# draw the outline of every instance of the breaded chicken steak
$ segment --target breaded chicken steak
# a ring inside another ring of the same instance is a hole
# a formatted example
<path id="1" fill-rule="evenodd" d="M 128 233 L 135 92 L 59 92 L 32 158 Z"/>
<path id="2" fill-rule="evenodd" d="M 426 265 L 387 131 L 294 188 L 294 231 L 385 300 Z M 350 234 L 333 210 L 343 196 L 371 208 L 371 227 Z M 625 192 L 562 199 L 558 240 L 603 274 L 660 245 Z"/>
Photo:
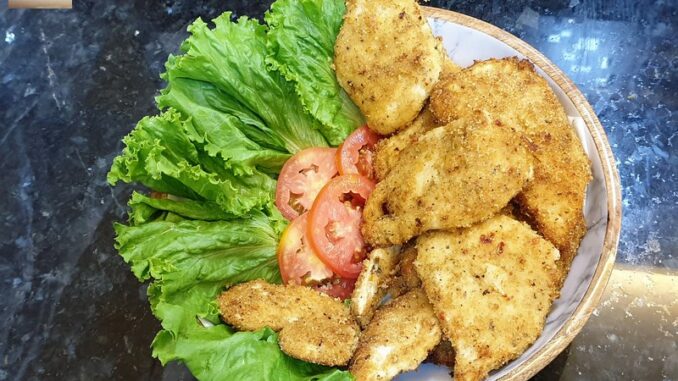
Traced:
<path id="1" fill-rule="evenodd" d="M 523 353 L 541 333 L 552 302 L 558 295 L 559 273 L 556 263 L 560 252 L 525 223 L 500 215 L 466 229 L 447 232 L 428 232 L 417 239 L 417 256 L 415 266 L 444 333 L 450 340 L 455 351 L 455 380 L 482 380 L 490 372 Z"/>
<path id="2" fill-rule="evenodd" d="M 570 125 L 566 113 L 545 79 L 538 75 L 530 62 L 512 58 L 481 61 L 455 75 L 448 76 L 437 84 L 431 96 L 430 107 L 436 118 L 442 123 L 465 119 L 476 112 L 481 111 L 497 122 L 513 128 L 526 136 L 536 159 L 534 179 L 516 199 L 521 211 L 539 232 L 560 250 L 562 258 L 559 264 L 564 276 L 568 269 L 586 229 L 583 213 L 586 187 L 591 178 L 590 163 L 574 130 Z"/>
<path id="3" fill-rule="evenodd" d="M 374 163 L 374 167 L 377 179 L 381 180 L 385 179 L 388 174 L 398 161 L 398 159 L 405 148 L 416 142 L 423 134 L 438 126 L 429 108 L 425 107 L 421 112 L 408 126 L 392 136 L 381 140 L 377 144 L 375 150 Z"/>
<path id="4" fill-rule="evenodd" d="M 307 287 L 296 285 L 273 285 L 260 280 L 256 280 L 234 286 L 220 295 L 218 301 L 220 312 L 224 321 L 239 330 L 254 331 L 267 327 L 279 332 L 279 343 L 282 350 L 290 356 L 306 361 L 331 366 L 347 365 L 356 348 L 360 331 L 358 326 L 345 305 L 338 300 Z"/>
<path id="5" fill-rule="evenodd" d="M 433 36 L 431 30 L 416 1 L 412 0 L 346 0 L 347 9 L 341 29 L 336 41 L 334 63 L 338 81 L 365 116 L 369 127 L 380 134 L 387 135 L 405 126 L 416 117 L 438 79 L 443 67 L 445 55 L 440 41 Z"/>
<path id="6" fill-rule="evenodd" d="M 427 104 L 426 103 L 418 116 L 410 123 L 395 134 L 381 140 L 376 146 L 375 155 L 374 167 L 377 179 L 383 180 L 397 161 L 400 154 L 406 147 L 418 140 L 421 135 L 434 128 L 440 126 L 435 119 Z M 462 69 L 454 63 L 451 59 L 445 58 L 442 71 L 440 75 L 440 81 L 459 72 Z"/>
<path id="7" fill-rule="evenodd" d="M 351 363 L 350 370 L 357 381 L 388 381 L 401 372 L 416 369 L 420 363 L 426 359 L 430 351 L 441 341 L 441 331 L 436 317 L 422 289 L 411 291 L 379 309 L 361 337 L 359 346 Z"/>
<path id="8" fill-rule="evenodd" d="M 498 125 L 481 115 L 475 115 L 429 131 L 402 152 L 397 162 L 383 181 L 379 182 L 365 205 L 363 232 L 366 241 L 375 246 L 402 244 L 411 238 L 428 230 L 466 227 L 490 217 L 503 208 L 525 186 L 532 176 L 532 156 L 522 142 L 521 137 L 507 126 Z"/>

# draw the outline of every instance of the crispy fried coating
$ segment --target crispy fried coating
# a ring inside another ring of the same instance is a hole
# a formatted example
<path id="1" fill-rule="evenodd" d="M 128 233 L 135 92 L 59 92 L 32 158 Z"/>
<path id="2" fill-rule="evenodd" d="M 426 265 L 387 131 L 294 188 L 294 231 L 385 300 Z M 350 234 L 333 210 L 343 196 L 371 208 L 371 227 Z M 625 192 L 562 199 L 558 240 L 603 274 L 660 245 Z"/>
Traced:
<path id="1" fill-rule="evenodd" d="M 502 215 L 498 215 L 484 222 L 465 229 L 447 232 L 428 232 L 417 239 L 418 255 L 415 266 L 444 333 L 450 340 L 455 351 L 455 380 L 482 380 L 489 372 L 521 354 L 540 335 L 552 302 L 558 295 L 559 273 L 556 263 L 559 257 L 559 251 L 526 224 Z"/>
<path id="2" fill-rule="evenodd" d="M 427 230 L 465 227 L 488 218 L 495 214 L 502 208 L 525 186 L 532 176 L 532 156 L 522 142 L 520 136 L 508 127 L 492 123 L 482 115 L 474 115 L 473 119 L 459 120 L 442 127 L 435 128 L 422 136 L 403 151 L 397 163 L 384 180 L 378 183 L 365 206 L 362 232 L 367 242 L 375 246 L 401 244 Z"/>
<path id="3" fill-rule="evenodd" d="M 395 166 L 403 150 L 415 142 L 426 132 L 438 126 L 433 115 L 427 106 L 420 113 L 408 126 L 392 136 L 381 140 L 377 144 L 375 149 L 374 166 L 376 175 L 378 180 L 382 180 L 386 178 L 391 169 Z"/>
<path id="4" fill-rule="evenodd" d="M 285 286 L 270 284 L 262 280 L 255 280 L 234 286 L 221 294 L 218 300 L 222 316 L 225 321 L 239 330 L 252 331 L 267 327 L 277 331 L 295 321 L 315 315 L 322 311 L 338 316 L 345 316 L 347 312 L 344 306 L 339 302 L 330 297 L 304 286 L 289 285 Z"/>
<path id="5" fill-rule="evenodd" d="M 284 327 L 279 334 L 279 344 L 282 351 L 295 358 L 305 361 L 330 366 L 339 366 L 346 365 L 356 350 L 360 331 L 357 325 L 352 320 L 349 324 L 347 320 L 339 324 L 334 317 L 325 313 L 320 313 L 311 318 L 294 322 Z"/>
<path id="6" fill-rule="evenodd" d="M 397 268 L 400 258 L 400 246 L 397 245 L 386 248 L 378 248 L 372 251 L 363 263 L 363 269 L 358 278 L 351 298 L 350 311 L 363 329 L 367 326 L 388 290 Z"/>
<path id="7" fill-rule="evenodd" d="M 434 347 L 439 343 L 441 336 L 441 331 L 436 318 L 423 290 L 418 289 L 397 298 L 379 309 L 361 337 L 359 345 L 351 364 L 350 369 L 357 381 L 368 381 L 375 380 L 383 381 L 390 380 L 401 372 L 416 369 Z"/>
<path id="8" fill-rule="evenodd" d="M 416 289 L 421 288 L 421 281 L 416 272 L 414 265 L 417 255 L 416 245 L 412 244 L 408 244 L 403 247 L 399 262 L 394 276 L 389 289 L 388 294 L 395 298 L 409 291 Z"/>
<path id="9" fill-rule="evenodd" d="M 219 307 L 223 320 L 239 330 L 252 331 L 267 327 L 279 332 L 279 343 L 282 350 L 289 355 L 302 360 L 330 366 L 344 365 L 348 363 L 357 345 L 360 330 L 346 306 L 338 300 L 307 287 L 296 285 L 273 285 L 261 280 L 256 280 L 234 286 L 220 295 L 218 301 Z"/>
<path id="10" fill-rule="evenodd" d="M 376 174 L 378 180 L 383 180 L 397 161 L 400 154 L 406 147 L 417 141 L 420 136 L 426 132 L 436 127 L 440 126 L 435 119 L 426 103 L 422 110 L 416 118 L 407 126 L 393 135 L 380 141 L 376 146 L 374 166 Z M 462 70 L 451 59 L 446 58 L 443 65 L 443 69 L 440 76 L 441 80 Z"/>
<path id="11" fill-rule="evenodd" d="M 421 282 L 414 266 L 414 262 L 417 257 L 417 252 L 416 245 L 410 245 L 407 249 L 403 251 L 399 264 L 398 269 L 398 273 L 403 279 L 405 284 L 409 290 L 412 290 L 421 287 Z"/>
<path id="12" fill-rule="evenodd" d="M 583 211 L 586 187 L 591 178 L 590 164 L 581 144 L 569 122 L 566 113 L 545 79 L 538 75 L 530 63 L 513 58 L 493 59 L 476 63 L 472 66 L 439 82 L 432 93 L 430 101 L 430 108 L 437 119 L 443 123 L 466 118 L 470 114 L 480 110 L 499 122 L 511 126 L 529 138 L 531 148 L 536 158 L 534 179 L 517 198 L 521 213 L 527 216 L 533 226 L 559 249 L 562 257 L 559 265 L 565 275 L 578 248 L 586 229 Z"/>
<path id="13" fill-rule="evenodd" d="M 422 289 L 420 280 L 415 268 L 414 263 L 417 257 L 416 244 L 407 244 L 402 250 L 396 273 L 390 285 L 388 293 L 391 297 L 395 298 L 408 292 Z M 451 369 L 454 367 L 454 351 L 450 343 L 446 338 L 442 338 L 441 340 L 430 353 L 427 359 L 428 362 L 432 362 L 438 365 L 446 366 Z"/>
<path id="14" fill-rule="evenodd" d="M 445 55 L 440 40 L 435 38 L 417 2 L 413 0 L 346 0 L 347 9 L 344 20 L 335 44 L 334 64 L 338 81 L 365 116 L 369 127 L 380 134 L 387 135 L 405 126 L 417 116 L 441 72 Z"/>
<path id="15" fill-rule="evenodd" d="M 439 77 L 439 81 L 441 81 L 445 80 L 449 77 L 461 71 L 463 69 L 455 63 L 452 59 L 446 56 L 443 62 L 443 65 L 441 73 Z"/>

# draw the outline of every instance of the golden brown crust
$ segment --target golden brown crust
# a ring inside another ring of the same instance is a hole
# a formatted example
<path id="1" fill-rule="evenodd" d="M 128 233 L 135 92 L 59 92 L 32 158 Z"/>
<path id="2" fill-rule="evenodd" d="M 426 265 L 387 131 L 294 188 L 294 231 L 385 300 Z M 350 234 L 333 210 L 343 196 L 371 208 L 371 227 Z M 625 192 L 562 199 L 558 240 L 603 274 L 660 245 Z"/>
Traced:
<path id="1" fill-rule="evenodd" d="M 307 287 L 296 285 L 273 285 L 261 280 L 257 280 L 237 285 L 222 293 L 217 299 L 221 315 L 224 321 L 239 330 L 252 331 L 267 327 L 279 332 L 279 342 L 282 350 L 290 356 L 307 361 L 330 366 L 345 365 L 350 359 L 357 345 L 360 330 L 346 306 L 338 300 Z"/>
<path id="2" fill-rule="evenodd" d="M 417 253 L 416 250 L 415 243 L 413 242 L 403 246 L 401 250 L 400 261 L 399 261 L 394 275 L 391 280 L 387 294 L 392 298 L 396 298 L 412 290 L 421 288 L 421 283 L 414 267 L 414 262 Z"/>
<path id="3" fill-rule="evenodd" d="M 456 64 L 453 60 L 446 56 L 443 62 L 443 65 L 441 73 L 438 81 L 442 81 L 459 72 L 463 69 L 462 68 Z"/>
<path id="4" fill-rule="evenodd" d="M 374 166 L 376 174 L 378 180 L 383 180 L 397 161 L 400 154 L 406 147 L 416 142 L 421 135 L 434 128 L 441 126 L 435 119 L 427 104 L 425 104 L 422 110 L 416 118 L 409 124 L 395 134 L 387 138 L 383 139 L 376 145 Z M 442 80 L 462 70 L 451 59 L 445 57 L 440 79 Z"/>
<path id="5" fill-rule="evenodd" d="M 414 262 L 417 257 L 417 252 L 416 245 L 410 245 L 407 249 L 403 251 L 399 265 L 398 273 L 402 278 L 407 289 L 410 290 L 416 289 L 421 287 L 421 282 L 414 266 Z"/>
<path id="6" fill-rule="evenodd" d="M 559 256 L 558 250 L 524 223 L 500 215 L 466 229 L 461 229 L 451 232 L 428 232 L 417 239 L 418 255 L 415 266 L 444 333 L 450 340 L 455 350 L 455 380 L 480 380 L 487 376 L 488 372 L 519 356 L 540 334 L 552 302 L 558 295 L 559 273 L 556 263 Z"/>
<path id="7" fill-rule="evenodd" d="M 441 331 L 432 309 L 423 291 L 419 289 L 410 292 L 381 307 L 376 313 L 370 324 L 361 336 L 360 343 L 351 362 L 350 371 L 358 381 L 383 381 L 390 380 L 398 374 L 404 371 L 416 369 L 440 340 L 441 336 Z"/>
<path id="8" fill-rule="evenodd" d="M 586 229 L 583 211 L 586 187 L 591 178 L 590 164 L 561 104 L 545 80 L 537 74 L 529 62 L 515 58 L 484 60 L 438 83 L 432 93 L 430 101 L 430 108 L 437 119 L 442 123 L 466 118 L 472 113 L 481 111 L 524 134 L 529 140 L 531 149 L 536 159 L 534 179 L 516 199 L 521 211 L 541 234 L 559 248 L 562 258 L 559 264 L 564 275 L 568 269 Z"/>
<path id="9" fill-rule="evenodd" d="M 360 333 L 358 326 L 347 322 L 339 324 L 331 315 L 320 314 L 311 318 L 294 322 L 284 327 L 279 333 L 279 344 L 282 351 L 295 358 L 305 361 L 328 366 L 341 366 L 346 365 L 356 350 Z"/>
<path id="10" fill-rule="evenodd" d="M 464 227 L 491 217 L 507 204 L 526 184 L 532 176 L 532 157 L 522 142 L 520 136 L 506 126 L 493 123 L 482 115 L 475 115 L 429 131 L 402 152 L 397 163 L 383 181 L 379 182 L 367 202 L 363 213 L 364 221 L 362 231 L 366 241 L 375 246 L 401 244 L 413 237 L 428 230 Z"/>
<path id="11" fill-rule="evenodd" d="M 396 164 L 403 150 L 414 143 L 426 132 L 438 126 L 429 108 L 425 106 L 419 115 L 405 128 L 390 137 L 383 139 L 377 143 L 375 150 L 375 155 L 374 166 L 377 179 L 382 180 L 387 176 L 390 171 Z"/>
<path id="12" fill-rule="evenodd" d="M 442 69 L 444 54 L 440 41 L 434 37 L 429 26 L 416 1 L 412 0 L 348 0 L 344 21 L 336 40 L 334 61 L 337 78 L 339 82 L 366 117 L 369 127 L 380 134 L 387 135 L 403 127 L 413 120 L 419 112 L 438 78 Z"/>

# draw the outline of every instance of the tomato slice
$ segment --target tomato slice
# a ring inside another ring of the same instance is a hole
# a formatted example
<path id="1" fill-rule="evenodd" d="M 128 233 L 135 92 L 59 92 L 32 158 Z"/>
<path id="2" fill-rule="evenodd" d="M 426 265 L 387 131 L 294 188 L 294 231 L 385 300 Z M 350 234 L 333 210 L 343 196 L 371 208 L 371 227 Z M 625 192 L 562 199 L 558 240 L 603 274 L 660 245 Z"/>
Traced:
<path id="1" fill-rule="evenodd" d="M 330 180 L 318 195 L 309 213 L 309 223 L 308 227 L 311 246 L 320 259 L 332 269 L 340 277 L 352 279 L 357 278 L 362 268 L 361 262 L 366 256 L 365 244 L 360 230 L 362 221 L 362 210 L 367 199 L 374 188 L 375 183 L 363 176 L 353 174 L 340 176 Z"/>
<path id="2" fill-rule="evenodd" d="M 325 184 L 338 173 L 336 166 L 336 148 L 308 148 L 297 153 L 284 164 L 279 176 L 276 191 L 276 206 L 285 218 L 292 220 L 310 209 L 317 195 Z"/>
<path id="3" fill-rule="evenodd" d="M 322 284 L 316 287 L 317 290 L 339 299 L 344 300 L 348 298 L 352 295 L 357 279 L 353 279 L 341 278 L 334 277 L 326 281 Z"/>
<path id="4" fill-rule="evenodd" d="M 333 273 L 331 269 L 322 262 L 316 255 L 308 243 L 307 231 L 308 233 L 308 213 L 303 213 L 290 224 L 283 233 L 277 251 L 277 257 L 282 279 L 285 284 L 297 284 L 302 285 L 317 286 L 332 277 Z"/>
<path id="5" fill-rule="evenodd" d="M 366 126 L 366 125 L 357 129 L 346 138 L 337 151 L 337 164 L 338 170 L 341 175 L 352 174 L 360 174 L 371 179 L 375 178 L 373 169 L 374 151 L 374 147 L 381 137 Z"/>

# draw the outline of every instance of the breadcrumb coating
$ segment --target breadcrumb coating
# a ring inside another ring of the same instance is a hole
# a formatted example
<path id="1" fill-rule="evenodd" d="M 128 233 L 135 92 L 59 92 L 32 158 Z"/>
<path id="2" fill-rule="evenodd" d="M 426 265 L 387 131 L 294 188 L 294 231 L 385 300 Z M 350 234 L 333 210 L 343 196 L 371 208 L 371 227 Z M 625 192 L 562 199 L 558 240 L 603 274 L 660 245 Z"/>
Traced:
<path id="1" fill-rule="evenodd" d="M 587 185 L 592 178 L 589 160 L 569 121 L 564 109 L 545 79 L 535 72 L 532 63 L 512 57 L 503 59 L 492 59 L 476 63 L 468 68 L 439 82 L 432 93 L 430 100 L 430 108 L 440 123 L 462 120 L 479 111 L 525 135 L 535 159 L 534 180 L 516 198 L 520 211 L 537 230 L 560 250 L 562 256 L 559 265 L 562 275 L 566 275 L 572 260 L 586 231 L 583 210 Z"/>
<path id="2" fill-rule="evenodd" d="M 401 244 L 428 230 L 466 227 L 491 217 L 508 204 L 511 199 L 523 189 L 532 177 L 532 157 L 519 134 L 503 124 L 497 124 L 480 114 L 430 130 L 402 152 L 397 163 L 383 181 L 379 182 L 365 205 L 363 232 L 366 241 L 375 246 Z"/>
<path id="3" fill-rule="evenodd" d="M 398 374 L 405 371 L 416 369 L 426 358 L 431 350 L 439 343 L 441 336 L 441 331 L 436 318 L 423 290 L 419 289 L 411 291 L 378 309 L 374 317 L 362 335 L 354 357 L 351 363 L 350 370 L 357 381 L 385 381 L 390 380 Z"/>
<path id="4" fill-rule="evenodd" d="M 558 296 L 559 284 L 559 273 L 556 262 L 559 258 L 559 251 L 526 224 L 501 214 L 484 222 L 466 229 L 444 232 L 428 232 L 417 239 L 418 254 L 415 266 L 444 333 L 450 340 L 455 352 L 455 380 L 482 380 L 492 370 L 519 356 L 540 336 L 552 302 Z"/>
<path id="5" fill-rule="evenodd" d="M 267 327 L 279 332 L 279 343 L 282 350 L 289 355 L 302 360 L 324 365 L 333 366 L 346 365 L 352 356 L 358 342 L 360 330 L 346 306 L 338 300 L 310 288 L 298 285 L 274 285 L 261 280 L 256 280 L 237 285 L 222 293 L 217 300 L 222 318 L 227 323 L 242 331 L 254 331 Z"/>
<path id="6" fill-rule="evenodd" d="M 388 135 L 410 123 L 418 114 L 438 79 L 442 70 L 445 56 L 441 41 L 433 36 L 431 29 L 417 2 L 413 0 L 346 0 L 347 9 L 342 26 L 336 40 L 334 62 L 338 81 L 365 116 L 369 127 L 382 135 Z"/>

